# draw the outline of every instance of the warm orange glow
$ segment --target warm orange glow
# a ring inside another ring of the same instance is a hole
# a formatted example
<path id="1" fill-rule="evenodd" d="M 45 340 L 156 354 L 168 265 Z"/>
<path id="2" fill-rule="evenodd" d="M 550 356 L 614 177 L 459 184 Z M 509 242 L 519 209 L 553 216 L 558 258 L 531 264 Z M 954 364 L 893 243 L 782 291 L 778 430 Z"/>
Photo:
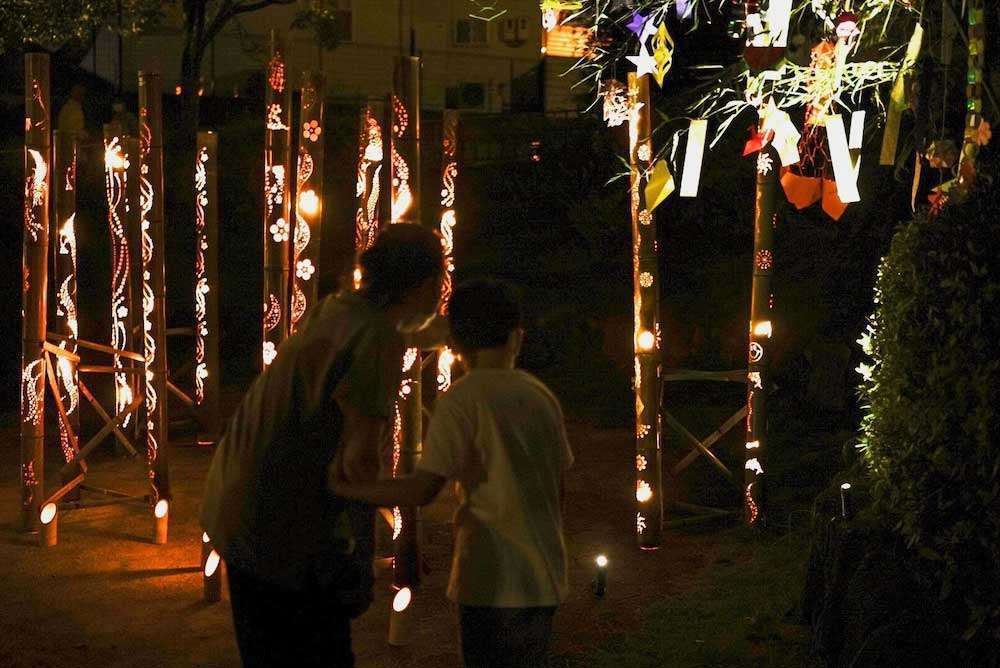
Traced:
<path id="1" fill-rule="evenodd" d="M 168 512 L 169 505 L 167 500 L 161 498 L 156 504 L 154 508 L 154 514 L 157 519 L 162 519 L 166 517 Z"/>
<path id="2" fill-rule="evenodd" d="M 408 587 L 404 587 L 398 591 L 394 597 L 392 605 L 394 612 L 400 613 L 407 609 L 412 599 L 412 590 Z"/>
<path id="3" fill-rule="evenodd" d="M 761 336 L 769 338 L 772 336 L 772 325 L 771 321 L 767 320 L 765 321 L 761 321 L 755 324 L 753 328 L 753 334 L 756 336 Z"/>
<path id="4" fill-rule="evenodd" d="M 175 95 L 179 95 L 178 96 L 182 94 L 182 86 L 178 85 L 176 86 L 175 87 Z"/>
<path id="5" fill-rule="evenodd" d="M 213 548 L 206 560 L 204 570 L 204 577 L 209 578 L 215 574 L 221 561 L 220 555 Z"/>
<path id="6" fill-rule="evenodd" d="M 641 352 L 647 352 L 652 351 L 655 346 L 655 336 L 650 330 L 641 330 L 636 339 L 638 350 Z"/>
<path id="7" fill-rule="evenodd" d="M 636 500 L 641 503 L 649 501 L 653 496 L 652 490 L 648 482 L 644 481 L 637 481 Z"/>
<path id="8" fill-rule="evenodd" d="M 605 568 L 608 564 L 608 560 L 606 556 L 602 554 L 597 557 L 595 561 L 597 566 L 600 568 Z"/>
<path id="9" fill-rule="evenodd" d="M 40 522 L 44 525 L 48 525 L 55 519 L 57 511 L 57 505 L 51 502 L 44 505 L 40 513 Z"/>
<path id="10" fill-rule="evenodd" d="M 548 56 L 570 58 L 580 58 L 586 54 L 587 42 L 590 32 L 589 28 L 567 25 L 557 25 L 548 32 L 546 39 L 546 46 L 542 48 Z"/>
<path id="11" fill-rule="evenodd" d="M 359 266 L 354 269 L 353 276 L 354 288 L 356 290 L 360 289 L 362 278 L 362 272 Z"/>
<path id="12" fill-rule="evenodd" d="M 304 213 L 311 216 L 316 214 L 319 208 L 319 198 L 313 190 L 306 190 L 299 195 L 299 209 Z"/>

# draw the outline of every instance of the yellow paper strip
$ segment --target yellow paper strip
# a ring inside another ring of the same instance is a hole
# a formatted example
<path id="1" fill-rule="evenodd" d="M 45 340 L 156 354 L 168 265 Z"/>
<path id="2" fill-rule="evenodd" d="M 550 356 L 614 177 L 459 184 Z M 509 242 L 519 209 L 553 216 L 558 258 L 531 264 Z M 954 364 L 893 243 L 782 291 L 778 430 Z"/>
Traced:
<path id="1" fill-rule="evenodd" d="M 703 154 L 707 131 L 707 119 L 692 119 L 689 128 L 680 193 L 680 197 L 697 197 L 703 158 Z"/>

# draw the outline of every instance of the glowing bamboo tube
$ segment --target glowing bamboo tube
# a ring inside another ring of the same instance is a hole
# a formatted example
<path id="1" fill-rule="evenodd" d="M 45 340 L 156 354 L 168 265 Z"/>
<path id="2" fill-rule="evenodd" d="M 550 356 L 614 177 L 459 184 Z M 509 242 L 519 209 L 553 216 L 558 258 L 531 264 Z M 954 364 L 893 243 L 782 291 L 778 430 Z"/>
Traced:
<path id="1" fill-rule="evenodd" d="M 295 224 L 293 247 L 295 271 L 291 278 L 292 282 L 290 325 L 292 333 L 307 309 L 316 303 L 320 254 L 323 216 L 323 172 L 325 137 L 323 119 L 323 100 L 325 77 L 320 73 L 307 72 L 303 76 L 299 122 L 301 130 L 298 155 Z"/>
<path id="2" fill-rule="evenodd" d="M 219 348 L 218 241 L 218 198 L 217 194 L 218 146 L 217 135 L 211 131 L 200 131 L 197 136 L 197 149 L 195 165 L 195 188 L 196 194 L 195 211 L 196 249 L 194 301 L 195 307 L 195 360 L 194 397 L 199 424 L 198 444 L 213 444 L 219 433 Z"/>
<path id="3" fill-rule="evenodd" d="M 124 143 L 126 164 L 125 171 L 125 225 L 131 268 L 131 272 L 128 279 L 130 284 L 130 301 L 127 305 L 130 313 L 135 314 L 129 335 L 132 346 L 131 351 L 143 352 L 142 319 L 137 316 L 142 313 L 143 277 L 142 252 L 142 219 L 140 165 L 140 144 L 138 136 L 125 136 Z M 141 373 L 128 373 L 133 396 L 145 396 L 145 375 Z M 133 433 L 136 440 L 140 437 L 142 426 L 139 412 L 133 423 Z M 138 367 L 139 363 L 133 360 L 123 361 L 130 367 Z"/>
<path id="4" fill-rule="evenodd" d="M 380 215 L 380 200 L 384 152 L 382 126 L 370 106 L 365 106 L 361 113 L 359 135 L 359 151 L 356 188 L 357 208 L 355 216 L 355 248 L 359 254 L 370 247 L 378 234 Z"/>
<path id="5" fill-rule="evenodd" d="M 49 55 L 41 53 L 27 53 L 25 57 L 25 201 L 24 205 L 22 307 L 22 360 L 20 386 L 21 454 L 20 478 L 21 488 L 21 526 L 32 531 L 37 525 L 44 485 L 44 388 L 46 363 L 42 348 L 46 337 L 48 257 L 49 193 L 51 180 L 49 169 L 51 116 L 50 112 Z"/>
<path id="6" fill-rule="evenodd" d="M 133 334 L 134 328 L 132 284 L 132 264 L 140 260 L 131 253 L 127 225 L 127 199 L 126 195 L 128 158 L 121 127 L 117 124 L 106 124 L 104 128 L 104 155 L 105 193 L 108 211 L 108 221 L 111 244 L 111 320 L 110 345 L 117 350 L 134 350 Z M 134 382 L 124 370 L 114 374 L 115 396 L 115 414 L 123 412 L 133 401 Z M 113 366 L 120 367 L 126 363 L 119 355 L 112 355 Z M 125 428 L 131 424 L 132 416 L 128 415 L 121 426 Z"/>
<path id="7" fill-rule="evenodd" d="M 420 58 L 411 56 L 399 58 L 396 64 L 391 108 L 390 143 L 391 167 L 390 179 L 391 223 L 396 224 L 420 224 Z M 410 349 L 405 352 L 403 363 L 403 379 L 397 404 L 399 429 L 394 444 L 394 475 L 408 475 L 413 471 L 420 456 L 422 439 L 421 355 L 418 349 Z M 398 508 L 395 513 L 397 525 L 394 531 L 394 584 L 397 588 L 414 587 L 419 584 L 419 525 L 418 508 Z"/>
<path id="8" fill-rule="evenodd" d="M 264 256 L 263 307 L 263 337 L 262 360 L 265 368 L 270 364 L 289 331 L 288 302 L 290 219 L 290 195 L 289 180 L 291 176 L 290 137 L 290 114 L 291 96 L 286 76 L 286 53 L 283 40 L 274 29 L 271 33 L 271 44 L 266 85 L 266 116 L 264 168 L 265 172 Z"/>
<path id="9" fill-rule="evenodd" d="M 449 302 L 452 292 L 454 265 L 454 228 L 457 222 L 455 207 L 456 181 L 458 174 L 457 149 L 458 139 L 458 122 L 459 116 L 457 110 L 444 110 L 442 118 L 442 165 L 441 214 L 440 227 L 446 267 L 442 285 L 441 315 L 447 315 Z M 450 387 L 452 378 L 452 368 L 455 357 L 451 350 L 446 348 L 439 353 L 437 361 L 437 390 L 444 392 Z"/>
<path id="10" fill-rule="evenodd" d="M 221 600 L 221 558 L 219 554 L 213 547 L 208 534 L 203 532 L 201 561 L 203 580 L 203 595 L 206 602 L 217 602 Z"/>
<path id="11" fill-rule="evenodd" d="M 659 397 L 660 369 L 658 260 L 657 256 L 655 220 L 645 201 L 645 191 L 652 168 L 651 111 L 648 77 L 638 77 L 630 72 L 628 81 L 630 156 L 631 220 L 633 243 L 633 266 L 636 430 L 636 531 L 639 546 L 644 549 L 656 549 L 660 544 L 663 515 L 662 482 L 660 462 L 660 414 Z"/>
<path id="12" fill-rule="evenodd" d="M 771 276 L 773 268 L 773 233 L 776 216 L 776 195 L 779 178 L 779 169 L 757 170 L 756 185 L 756 204 L 754 228 L 754 259 L 751 301 L 748 367 L 746 435 L 744 478 L 744 519 L 750 525 L 760 523 L 764 515 L 763 488 L 764 463 L 766 455 L 767 433 L 766 392 L 769 341 L 772 335 L 771 312 Z M 779 158 L 772 146 L 762 149 L 775 161 Z"/>
<path id="13" fill-rule="evenodd" d="M 53 232 L 54 285 L 55 291 L 55 321 L 50 329 L 64 337 L 58 346 L 72 353 L 77 353 L 78 325 L 77 294 L 77 248 L 75 230 L 76 198 L 76 142 L 73 135 L 55 131 L 54 136 L 54 187 L 53 194 L 55 218 Z M 71 461 L 78 448 L 78 438 L 80 422 L 78 372 L 75 364 L 66 358 L 58 358 L 55 371 L 66 420 L 59 419 L 60 446 L 66 463 Z M 62 482 L 70 481 L 68 476 Z"/>
<path id="14" fill-rule="evenodd" d="M 983 121 L 982 113 L 982 98 L 984 59 L 984 53 L 986 44 L 983 0 L 970 0 L 967 16 L 968 28 L 968 58 L 966 100 L 966 115 L 962 148 L 959 161 L 957 192 L 958 197 L 965 197 L 976 182 L 976 162 L 980 147 L 980 125 Z"/>
<path id="15" fill-rule="evenodd" d="M 167 399 L 167 375 L 165 309 L 164 258 L 162 103 L 161 76 L 157 73 L 139 72 L 140 184 L 140 217 L 142 253 L 142 275 L 143 345 L 145 361 L 146 455 L 151 487 L 151 502 L 156 505 L 171 498 L 167 462 L 168 428 Z M 159 525 L 166 524 L 165 516 L 157 525 L 157 536 L 161 535 Z"/>
<path id="16" fill-rule="evenodd" d="M 40 530 L 40 544 L 44 547 L 52 547 L 56 545 L 58 541 L 58 512 L 56 504 L 51 502 L 44 505 L 41 510 L 39 516 Z"/>

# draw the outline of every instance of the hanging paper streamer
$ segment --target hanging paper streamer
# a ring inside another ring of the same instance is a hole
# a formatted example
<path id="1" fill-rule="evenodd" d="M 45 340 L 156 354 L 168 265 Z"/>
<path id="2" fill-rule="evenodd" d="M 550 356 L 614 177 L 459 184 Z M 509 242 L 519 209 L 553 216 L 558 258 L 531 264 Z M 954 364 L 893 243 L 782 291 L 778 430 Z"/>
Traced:
<path id="1" fill-rule="evenodd" d="M 645 189 L 647 208 L 650 212 L 654 209 L 668 197 L 675 190 L 675 185 L 673 177 L 669 170 L 666 161 L 661 159 L 655 165 Z"/>
<path id="2" fill-rule="evenodd" d="M 825 123 L 839 199 L 845 204 L 860 201 L 860 195 L 857 189 L 857 180 L 860 163 L 860 156 L 856 163 L 852 159 L 842 117 L 838 114 L 827 116 Z M 863 124 L 863 114 L 862 117 L 853 119 Z"/>
<path id="3" fill-rule="evenodd" d="M 582 2 L 576 1 L 542 0 L 539 5 L 542 15 L 542 27 L 547 31 L 551 31 L 558 23 L 558 17 L 560 12 L 565 11 L 574 11 L 582 8 Z"/>
<path id="4" fill-rule="evenodd" d="M 684 171 L 682 176 L 680 197 L 696 197 L 698 192 L 705 140 L 707 133 L 707 119 L 692 119 L 690 123 L 684 163 Z"/>
<path id="5" fill-rule="evenodd" d="M 913 67 L 920 52 L 923 34 L 922 26 L 918 22 L 910 39 L 904 59 L 894 83 L 887 108 L 887 114 L 880 157 L 880 165 L 891 165 L 895 163 L 895 157 L 900 127 L 901 115 L 907 105 L 905 77 Z"/>
<path id="6" fill-rule="evenodd" d="M 777 108 L 772 99 L 762 113 L 762 135 L 766 137 L 770 136 L 770 141 L 779 156 L 782 166 L 786 167 L 797 163 L 801 160 L 798 148 L 800 134 L 787 113 Z"/>
<path id="7" fill-rule="evenodd" d="M 783 48 L 787 46 L 788 36 L 788 30 L 792 8 L 792 0 L 770 0 L 768 8 L 766 12 L 768 28 L 770 35 L 770 46 Z"/>

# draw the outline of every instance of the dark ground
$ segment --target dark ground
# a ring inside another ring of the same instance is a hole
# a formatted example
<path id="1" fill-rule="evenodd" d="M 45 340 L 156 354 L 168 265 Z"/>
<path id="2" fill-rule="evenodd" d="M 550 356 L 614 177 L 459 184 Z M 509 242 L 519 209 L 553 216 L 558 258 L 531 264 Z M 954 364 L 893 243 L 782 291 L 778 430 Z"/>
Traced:
<path id="1" fill-rule="evenodd" d="M 571 593 L 555 619 L 554 666 L 801 666 L 807 631 L 790 623 L 803 576 L 807 539 L 800 525 L 804 520 L 760 534 L 725 526 L 666 532 L 661 550 L 646 553 L 635 548 L 632 527 L 632 444 L 629 431 L 569 425 L 578 461 L 567 477 L 567 541 L 569 550 Z M 39 548 L 36 537 L 16 531 L 18 500 L 16 465 L 16 422 L 8 420 L 0 436 L 5 445 L 0 451 L 0 603 L 0 666 L 238 666 L 227 597 L 219 604 L 205 604 L 200 595 L 198 503 L 211 450 L 178 444 L 170 453 L 175 499 L 171 506 L 170 541 L 165 547 L 151 544 L 151 514 L 141 506 L 118 506 L 67 512 L 59 517 L 59 546 Z M 388 573 L 378 580 L 375 605 L 353 625 L 359 666 L 457 666 L 457 633 L 454 610 L 443 594 L 450 562 L 452 500 L 444 496 L 427 509 L 425 556 L 431 571 L 415 604 L 418 616 L 412 646 L 397 651 L 386 645 L 389 603 Z M 145 491 L 141 461 L 104 456 L 93 459 L 89 483 L 136 493 Z M 592 595 L 593 558 L 604 552 L 610 559 L 608 593 L 603 600 Z"/>

